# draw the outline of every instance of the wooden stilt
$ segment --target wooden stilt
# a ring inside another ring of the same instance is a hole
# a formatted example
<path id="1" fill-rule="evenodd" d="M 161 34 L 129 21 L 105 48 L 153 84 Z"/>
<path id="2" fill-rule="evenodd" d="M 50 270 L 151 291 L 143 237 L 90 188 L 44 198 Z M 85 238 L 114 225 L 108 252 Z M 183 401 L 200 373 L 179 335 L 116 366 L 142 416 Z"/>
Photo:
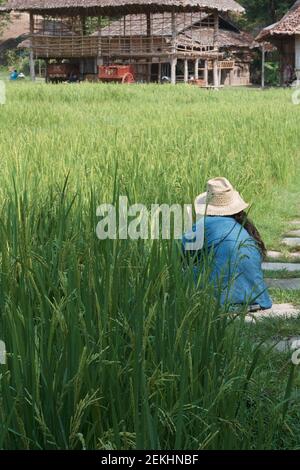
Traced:
<path id="1" fill-rule="evenodd" d="M 177 35 L 176 28 L 176 14 L 173 10 L 171 15 L 172 33 L 172 49 L 171 68 L 171 82 L 174 86 L 176 83 L 176 67 L 177 63 L 176 50 L 176 39 Z"/>
<path id="2" fill-rule="evenodd" d="M 300 36 L 296 36 L 295 39 L 295 69 L 297 82 L 297 86 L 299 86 L 300 84 Z"/>
<path id="3" fill-rule="evenodd" d="M 147 72 L 147 83 L 150 83 L 151 82 L 152 70 L 152 63 L 148 63 Z M 149 60 L 151 60 L 150 58 Z"/>
<path id="4" fill-rule="evenodd" d="M 187 83 L 188 81 L 188 61 L 186 58 L 184 61 L 184 83 Z"/>
<path id="5" fill-rule="evenodd" d="M 216 87 L 219 87 L 219 80 L 218 65 L 218 61 L 216 58 L 213 62 L 213 77 L 214 81 L 213 85 Z"/>
<path id="6" fill-rule="evenodd" d="M 204 76 L 205 86 L 208 86 L 208 62 L 209 61 L 205 60 L 204 71 Z"/>
<path id="7" fill-rule="evenodd" d="M 151 52 L 151 14 L 149 13 L 147 13 L 147 47 L 148 53 Z M 150 57 L 149 59 L 150 63 L 149 61 L 147 68 L 147 83 L 149 83 L 151 82 L 151 78 L 152 62 L 151 64 L 152 59 Z"/>
<path id="8" fill-rule="evenodd" d="M 171 60 L 171 84 L 175 85 L 176 83 L 176 69 L 177 61 L 176 57 L 173 57 Z"/>
<path id="9" fill-rule="evenodd" d="M 47 83 L 49 82 L 48 75 L 48 68 L 49 60 L 47 59 L 45 59 L 45 82 Z"/>
<path id="10" fill-rule="evenodd" d="M 218 53 L 219 47 L 218 42 L 219 22 L 219 14 L 217 10 L 214 13 L 214 41 L 213 39 L 214 45 L 214 51 Z M 219 87 L 219 80 L 218 65 L 218 61 L 216 58 L 213 62 L 213 77 L 214 85 L 215 87 Z"/>
<path id="11" fill-rule="evenodd" d="M 80 59 L 80 79 L 83 80 L 84 78 L 84 59 Z"/>
<path id="12" fill-rule="evenodd" d="M 282 42 L 283 42 L 281 39 L 280 50 L 279 48 L 280 52 L 280 86 L 283 87 L 285 83 L 284 82 L 284 51 L 282 46 Z"/>
<path id="13" fill-rule="evenodd" d="M 194 72 L 195 78 L 194 76 L 195 80 L 198 80 L 199 78 L 199 59 L 196 59 L 195 62 L 195 74 Z"/>
<path id="14" fill-rule="evenodd" d="M 30 49 L 29 58 L 30 72 L 30 76 L 32 81 L 35 81 L 36 78 L 35 73 L 35 65 L 33 48 L 33 44 L 34 24 L 34 16 L 31 12 L 30 15 Z"/>
<path id="15" fill-rule="evenodd" d="M 263 43 L 262 48 L 262 72 L 261 87 L 264 88 L 265 86 L 265 47 Z"/>
<path id="16" fill-rule="evenodd" d="M 222 79 L 221 81 L 222 77 L 222 71 L 220 67 L 218 70 L 218 80 L 219 86 L 222 85 Z"/>
<path id="17" fill-rule="evenodd" d="M 162 66 L 161 62 L 159 62 L 158 67 L 158 83 L 162 82 L 161 81 L 162 75 Z"/>

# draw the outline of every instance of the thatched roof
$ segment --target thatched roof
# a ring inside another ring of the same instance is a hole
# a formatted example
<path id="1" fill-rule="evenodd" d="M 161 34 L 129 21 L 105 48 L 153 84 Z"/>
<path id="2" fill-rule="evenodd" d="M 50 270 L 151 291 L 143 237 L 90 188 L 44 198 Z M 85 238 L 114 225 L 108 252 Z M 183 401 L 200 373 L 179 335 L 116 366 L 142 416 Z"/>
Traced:
<path id="1" fill-rule="evenodd" d="M 300 0 L 297 0 L 293 6 L 283 18 L 278 22 L 263 29 L 260 33 L 257 38 L 258 41 L 272 40 L 272 36 L 275 40 L 276 37 L 289 35 L 290 36 L 300 34 Z"/>
<path id="2" fill-rule="evenodd" d="M 245 32 L 237 32 L 229 30 L 220 29 L 218 33 L 217 40 L 218 44 L 221 49 L 232 48 L 253 48 L 258 43 L 255 43 L 253 36 Z M 185 34 L 189 37 L 193 37 L 193 39 L 198 41 L 201 45 L 209 45 L 213 46 L 214 42 L 214 32 L 213 28 L 203 28 L 196 33 L 194 29 L 192 32 L 186 31 Z"/>
<path id="3" fill-rule="evenodd" d="M 234 0 L 142 0 L 8 0 L 6 4 L 0 9 L 8 11 L 14 10 L 23 11 L 29 11 L 40 14 L 41 13 L 50 14 L 55 12 L 63 14 L 71 14 L 75 10 L 81 10 L 87 14 L 92 14 L 102 10 L 103 15 L 117 10 L 121 15 L 126 11 L 134 13 L 145 11 L 150 11 L 154 12 L 167 11 L 174 9 L 177 11 L 205 10 L 209 11 L 214 10 L 225 12 L 232 11 L 230 12 L 243 13 L 245 9 Z"/>

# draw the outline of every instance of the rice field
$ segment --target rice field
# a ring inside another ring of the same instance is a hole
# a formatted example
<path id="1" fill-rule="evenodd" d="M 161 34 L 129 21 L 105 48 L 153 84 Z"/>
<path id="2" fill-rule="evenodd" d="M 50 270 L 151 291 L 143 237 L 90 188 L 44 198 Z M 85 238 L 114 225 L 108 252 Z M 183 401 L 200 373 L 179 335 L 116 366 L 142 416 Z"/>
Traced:
<path id="1" fill-rule="evenodd" d="M 196 287 L 189 276 L 183 276 L 176 241 L 98 241 L 95 232 L 97 223 L 96 208 L 100 203 L 115 203 L 120 195 L 126 195 L 131 203 L 191 204 L 209 177 L 226 176 L 252 205 L 251 215 L 269 246 L 275 246 L 288 218 L 299 216 L 300 107 L 293 105 L 290 90 L 229 90 L 211 92 L 187 86 L 52 85 L 21 83 L 7 83 L 7 104 L 0 106 L 0 261 L 0 337 L 7 347 L 7 365 L 0 365 L 0 449 L 299 449 L 299 371 L 287 356 L 282 357 L 253 340 L 242 319 L 234 321 L 219 307 L 208 284 L 200 289 Z"/>

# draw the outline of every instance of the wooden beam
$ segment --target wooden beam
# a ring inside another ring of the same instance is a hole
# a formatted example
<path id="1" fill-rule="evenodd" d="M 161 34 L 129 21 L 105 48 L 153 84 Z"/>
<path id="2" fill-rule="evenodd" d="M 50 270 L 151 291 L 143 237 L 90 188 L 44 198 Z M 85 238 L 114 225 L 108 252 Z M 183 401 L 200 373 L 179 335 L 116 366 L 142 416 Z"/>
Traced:
<path id="1" fill-rule="evenodd" d="M 30 15 L 30 49 L 29 58 L 30 72 L 30 76 L 32 81 L 35 81 L 36 77 L 35 74 L 35 65 L 33 48 L 33 44 L 34 26 L 34 16 L 31 12 Z"/>

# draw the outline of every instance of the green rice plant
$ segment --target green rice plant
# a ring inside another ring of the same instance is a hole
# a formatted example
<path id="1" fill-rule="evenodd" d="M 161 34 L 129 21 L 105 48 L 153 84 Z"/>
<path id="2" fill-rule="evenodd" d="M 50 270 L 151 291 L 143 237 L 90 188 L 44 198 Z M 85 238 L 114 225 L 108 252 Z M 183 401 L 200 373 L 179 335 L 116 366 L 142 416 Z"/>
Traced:
<path id="1" fill-rule="evenodd" d="M 127 195 L 130 203 L 191 203 L 210 176 L 226 175 L 253 204 L 252 214 L 266 238 L 271 242 L 288 217 L 296 215 L 299 139 L 299 109 L 292 105 L 288 91 L 225 90 L 221 93 L 212 93 L 190 87 L 76 85 L 48 86 L 17 83 L 8 85 L 8 102 L 0 111 L 1 186 L 0 191 L 0 338 L 5 341 L 8 354 L 6 365 L 0 366 L 0 449 L 240 449 L 295 448 L 300 434 L 292 427 L 298 418 L 296 399 L 298 387 L 297 371 L 288 359 L 283 363 L 248 335 L 243 313 L 236 319 L 219 306 L 209 282 L 209 271 L 195 286 L 192 270 L 183 271 L 177 242 L 173 240 L 98 240 L 95 231 L 97 223 L 96 209 L 102 202 L 117 203 L 118 195 Z M 280 197 L 282 187 L 286 197 Z"/>

